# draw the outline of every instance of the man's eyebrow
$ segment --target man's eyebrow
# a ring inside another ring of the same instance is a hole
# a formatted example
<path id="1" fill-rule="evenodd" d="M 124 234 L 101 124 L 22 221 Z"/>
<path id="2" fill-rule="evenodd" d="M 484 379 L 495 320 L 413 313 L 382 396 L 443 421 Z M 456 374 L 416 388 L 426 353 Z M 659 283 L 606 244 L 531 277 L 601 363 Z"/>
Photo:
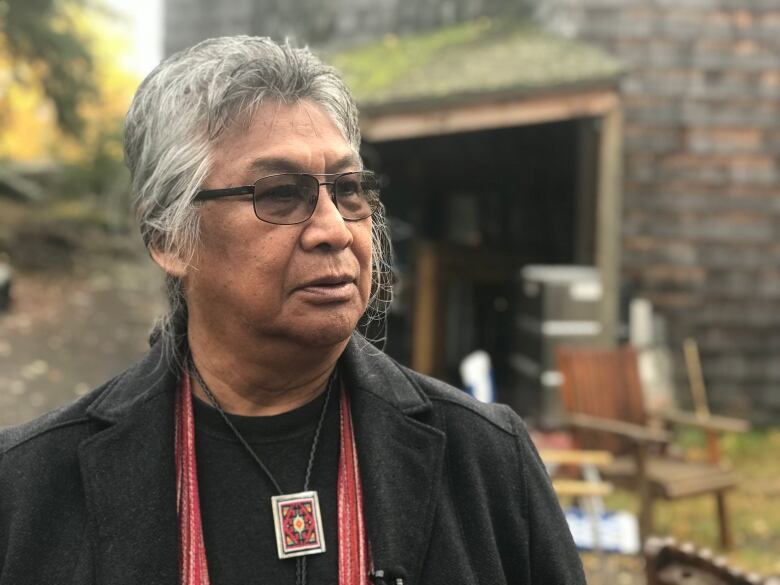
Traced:
<path id="1" fill-rule="evenodd" d="M 281 173 L 306 173 L 312 170 L 303 167 L 297 162 L 291 159 L 283 157 L 267 157 L 255 159 L 248 167 L 248 173 L 252 176 L 258 176 Z M 328 166 L 326 170 L 329 173 L 338 173 L 349 169 L 354 170 L 362 168 L 360 158 L 353 154 L 347 154 L 338 159 Z"/>
<path id="2" fill-rule="evenodd" d="M 341 172 L 347 170 L 357 170 L 362 169 L 362 162 L 359 156 L 352 153 L 345 155 L 337 160 L 331 165 L 327 169 L 329 173 Z"/>
<path id="3" fill-rule="evenodd" d="M 294 173 L 305 172 L 298 163 L 290 159 L 282 157 L 270 157 L 266 158 L 260 158 L 256 159 L 249 165 L 248 170 L 249 174 L 259 176 L 265 174 L 288 173 Z"/>

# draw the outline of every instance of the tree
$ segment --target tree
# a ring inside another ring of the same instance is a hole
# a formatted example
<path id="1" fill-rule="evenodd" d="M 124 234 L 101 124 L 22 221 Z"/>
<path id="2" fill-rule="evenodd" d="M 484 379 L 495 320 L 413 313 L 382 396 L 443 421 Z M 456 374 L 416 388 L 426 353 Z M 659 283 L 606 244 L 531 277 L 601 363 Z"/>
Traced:
<path id="1" fill-rule="evenodd" d="M 0 37 L 0 160 L 23 162 L 59 161 L 68 164 L 89 165 L 106 157 L 122 162 L 121 127 L 124 114 L 139 80 L 136 74 L 129 70 L 124 58 L 130 51 L 126 20 L 94 4 L 99 0 L 10 0 L 15 7 L 25 1 L 42 9 L 46 3 L 61 12 L 33 20 L 29 9 L 21 8 L 9 19 L 10 10 L 0 17 L 0 27 L 7 31 L 22 21 L 28 33 L 12 32 L 19 48 L 11 52 L 8 34 Z M 71 47 L 55 53 L 53 46 Z M 57 38 L 52 42 L 41 40 L 45 38 Z M 0 7 L 9 5 L 0 0 Z"/>
<path id="2" fill-rule="evenodd" d="M 0 0 L 0 54 L 9 66 L 11 81 L 29 87 L 39 87 L 54 107 L 58 125 L 66 134 L 75 135 L 82 129 L 83 121 L 78 105 L 95 93 L 93 58 L 90 53 L 87 41 L 80 35 L 76 19 L 81 10 L 86 9 L 90 0 Z"/>
<path id="3" fill-rule="evenodd" d="M 7 36 L 0 36 L 0 116 L 5 116 L 0 122 L 0 188 L 4 177 L 33 173 L 35 180 L 45 183 L 45 194 L 59 200 L 78 199 L 96 214 L 109 213 L 106 222 L 119 226 L 127 209 L 127 174 L 122 157 L 122 121 L 139 79 L 126 62 L 130 50 L 127 22 L 117 14 L 96 5 L 99 0 L 63 0 L 60 16 L 50 16 L 48 28 L 52 35 L 59 38 L 66 34 L 80 46 L 70 52 L 74 57 L 52 56 L 51 50 L 37 47 L 24 54 L 40 56 L 21 58 L 18 50 L 12 57 Z M 27 26 L 38 31 L 22 43 L 32 43 L 29 39 L 40 38 L 43 24 L 37 21 Z M 66 78 L 55 83 L 49 79 L 52 71 L 58 71 Z M 3 27 L 10 27 L 7 13 L 0 18 Z M 42 6 L 42 0 L 26 0 Z M 44 59 L 54 59 L 57 64 L 51 65 Z M 51 174 L 34 175 L 43 169 Z"/>

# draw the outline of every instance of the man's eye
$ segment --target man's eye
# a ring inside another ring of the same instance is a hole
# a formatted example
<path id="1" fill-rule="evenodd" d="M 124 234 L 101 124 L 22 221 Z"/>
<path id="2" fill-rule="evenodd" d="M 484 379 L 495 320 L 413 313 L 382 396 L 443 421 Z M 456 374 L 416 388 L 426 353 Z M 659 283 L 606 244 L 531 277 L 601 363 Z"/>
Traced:
<path id="1" fill-rule="evenodd" d="M 359 195 L 362 191 L 359 181 L 353 180 L 348 181 L 343 181 L 339 183 L 338 187 L 338 191 L 339 195 L 344 196 L 350 196 Z"/>
<path id="2" fill-rule="evenodd" d="M 287 186 L 280 186 L 267 190 L 260 194 L 260 198 L 278 201 L 291 200 L 299 197 L 299 189 L 293 185 Z"/>

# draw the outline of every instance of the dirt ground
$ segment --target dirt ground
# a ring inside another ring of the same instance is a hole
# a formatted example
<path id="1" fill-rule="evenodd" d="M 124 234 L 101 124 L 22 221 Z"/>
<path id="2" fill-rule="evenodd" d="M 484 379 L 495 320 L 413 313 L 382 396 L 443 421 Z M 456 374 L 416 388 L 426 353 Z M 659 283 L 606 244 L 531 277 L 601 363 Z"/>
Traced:
<path id="1" fill-rule="evenodd" d="M 123 370 L 142 355 L 147 346 L 148 331 L 163 307 L 161 276 L 140 245 L 124 242 L 98 254 L 82 254 L 64 270 L 16 270 L 12 286 L 12 303 L 8 311 L 0 314 L 0 427 L 21 423 L 51 409 L 71 401 Z M 50 255 L 58 256 L 55 249 Z"/>

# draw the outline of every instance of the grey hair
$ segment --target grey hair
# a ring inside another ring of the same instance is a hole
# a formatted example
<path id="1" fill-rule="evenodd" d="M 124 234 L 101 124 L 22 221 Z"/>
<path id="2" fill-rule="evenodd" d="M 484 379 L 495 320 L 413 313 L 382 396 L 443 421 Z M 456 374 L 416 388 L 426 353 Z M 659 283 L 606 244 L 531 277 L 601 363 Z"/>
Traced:
<path id="1" fill-rule="evenodd" d="M 237 36 L 210 39 L 168 57 L 149 74 L 137 90 L 125 120 L 124 150 L 126 164 L 130 170 L 136 213 L 142 237 L 147 248 L 172 254 L 188 263 L 192 260 L 198 242 L 199 218 L 193 199 L 212 169 L 212 152 L 221 135 L 236 124 L 249 122 L 259 106 L 268 100 L 292 104 L 304 99 L 316 103 L 326 111 L 355 152 L 359 152 L 360 138 L 357 108 L 345 84 L 335 69 L 325 64 L 307 48 L 298 48 L 262 37 Z M 391 296 L 391 249 L 384 209 L 382 204 L 372 218 L 372 290 L 368 308 L 361 321 L 363 327 L 384 323 Z M 181 367 L 185 358 L 188 314 L 182 281 L 171 275 L 166 275 L 167 312 L 160 317 L 152 333 L 152 342 L 161 341 L 171 363 Z"/>

